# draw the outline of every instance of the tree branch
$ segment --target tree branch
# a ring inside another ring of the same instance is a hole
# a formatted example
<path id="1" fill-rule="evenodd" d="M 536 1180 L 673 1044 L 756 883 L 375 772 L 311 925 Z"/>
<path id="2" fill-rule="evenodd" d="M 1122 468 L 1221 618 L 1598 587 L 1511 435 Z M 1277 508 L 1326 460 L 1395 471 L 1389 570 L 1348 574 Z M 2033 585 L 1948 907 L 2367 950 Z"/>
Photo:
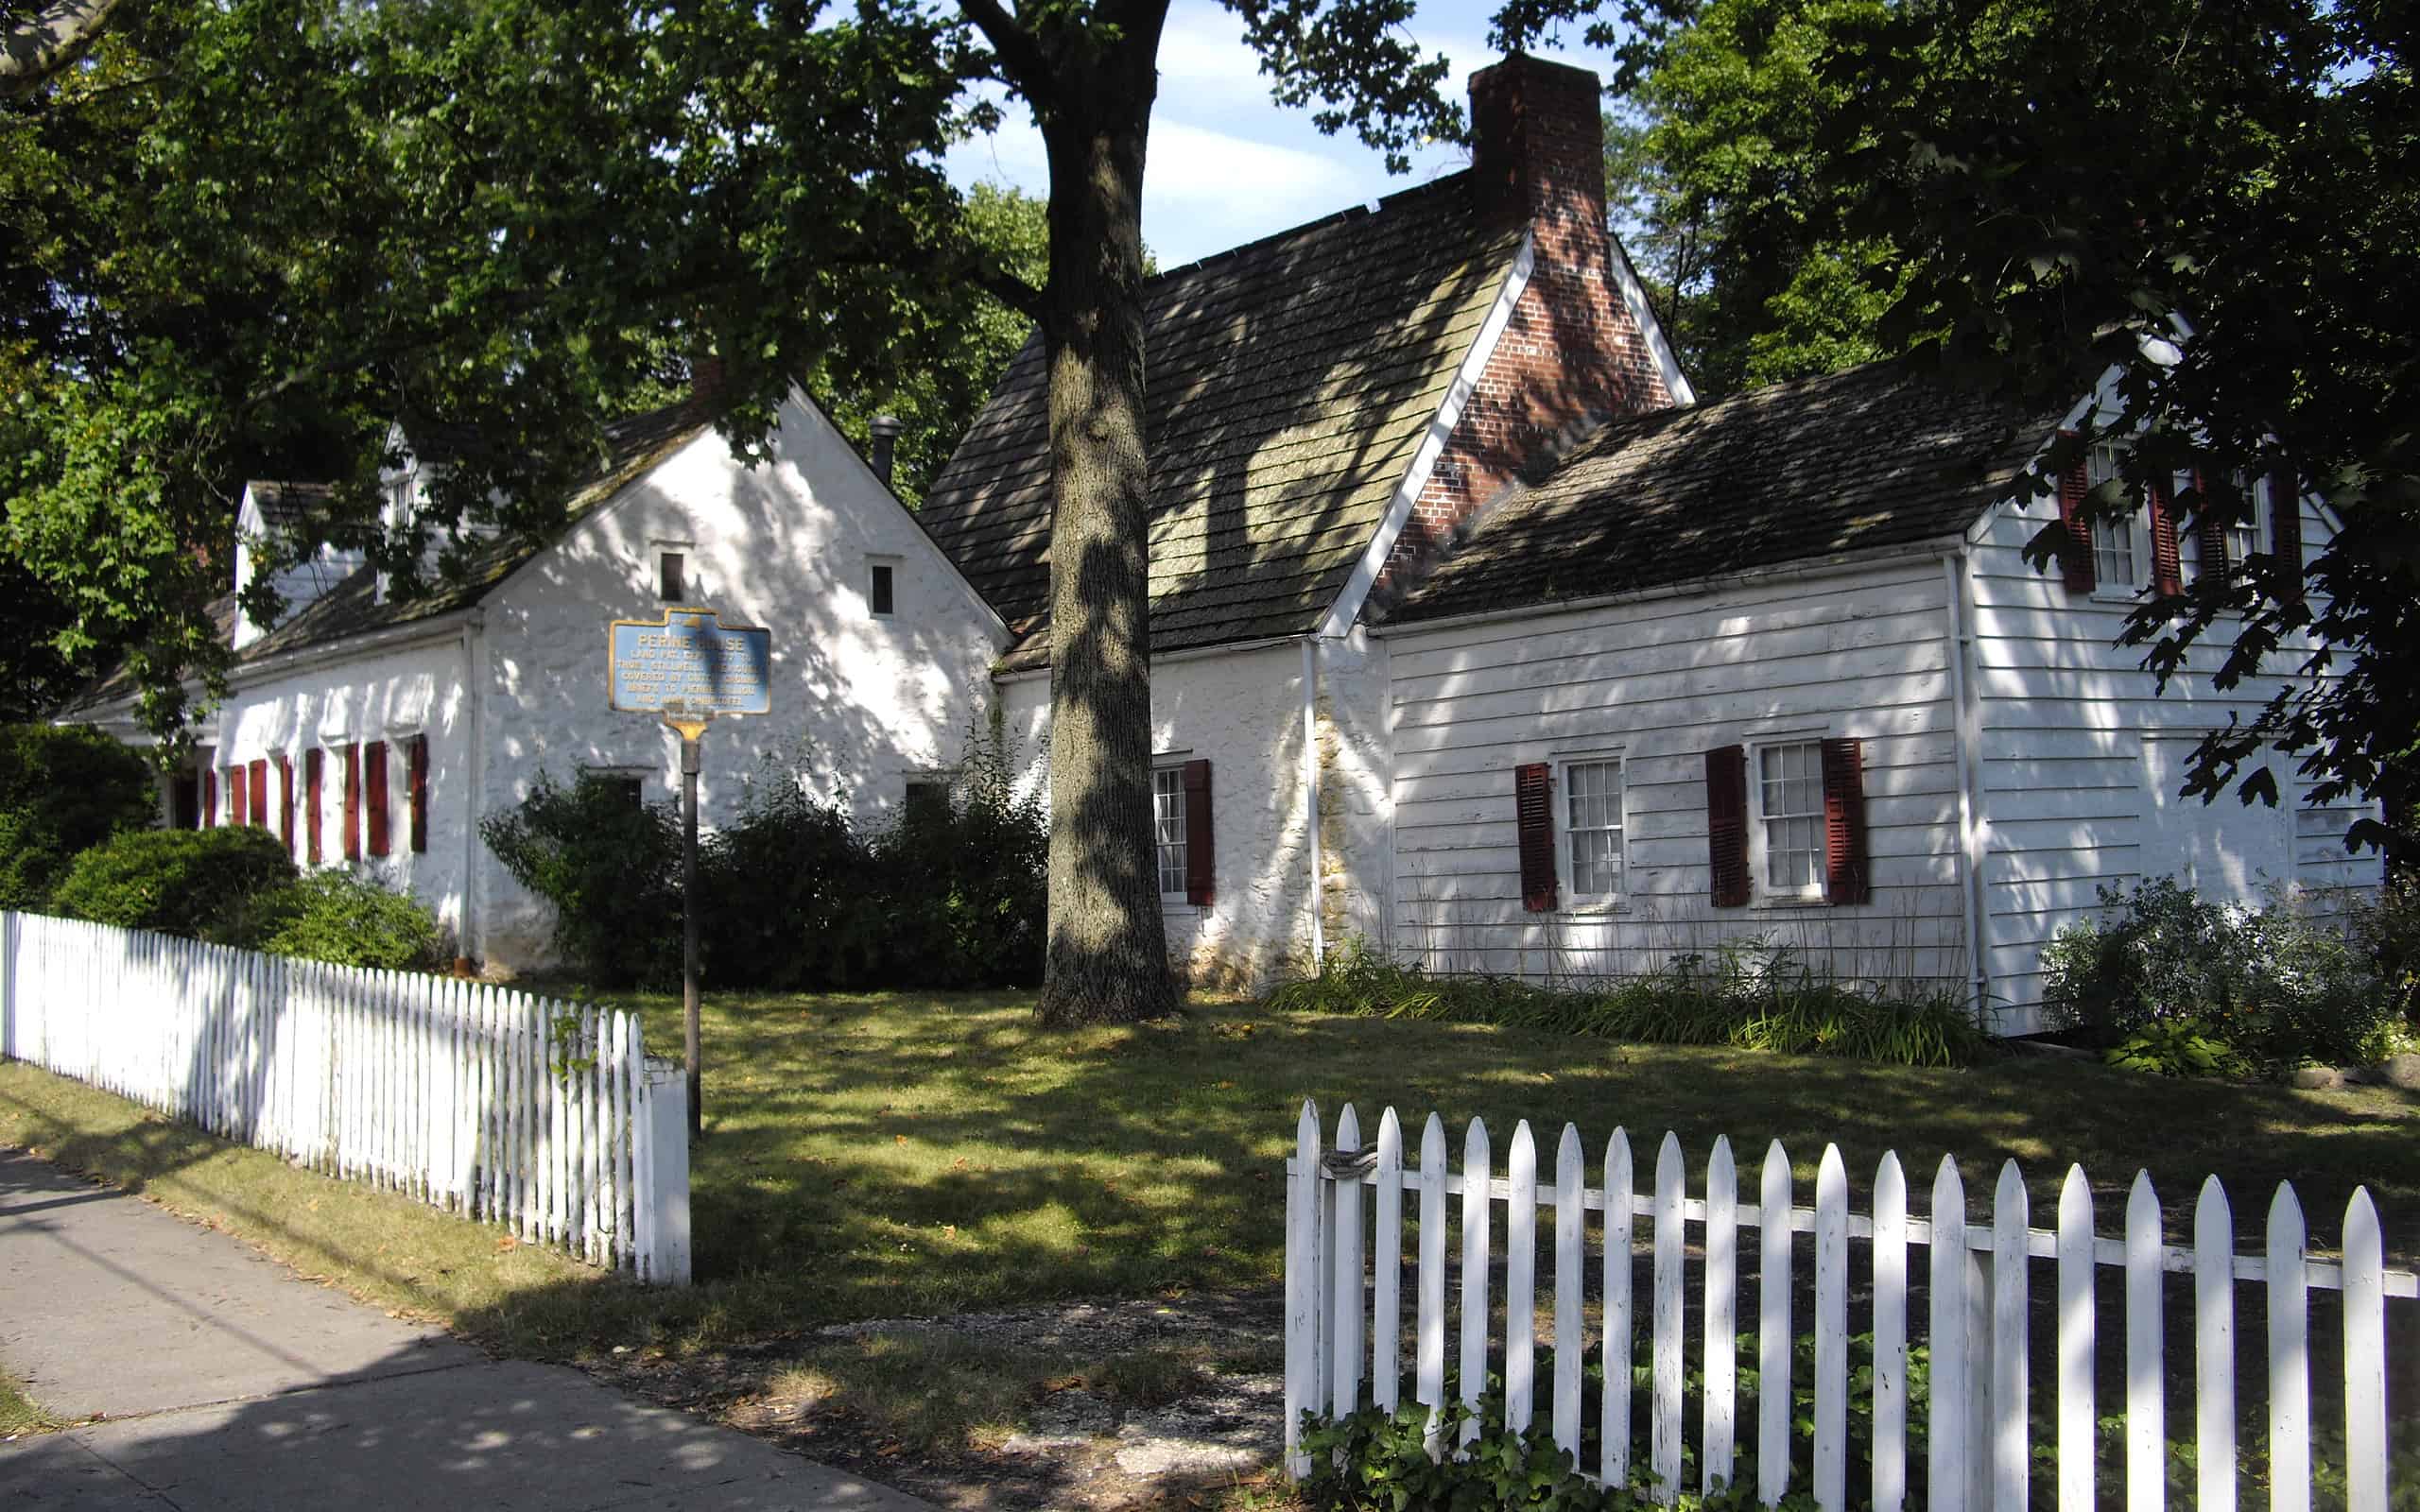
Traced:
<path id="1" fill-rule="evenodd" d="M 1049 60 L 1038 39 L 1001 5 L 998 0 L 959 0 L 959 10 L 980 30 L 997 56 L 1003 76 L 1039 113 L 1048 113 L 1057 104 L 1057 78 Z"/>
<path id="2" fill-rule="evenodd" d="M 120 0 L 56 0 L 47 8 L 0 32 L 0 98 L 18 98 L 33 91 L 71 65 L 99 38 Z"/>

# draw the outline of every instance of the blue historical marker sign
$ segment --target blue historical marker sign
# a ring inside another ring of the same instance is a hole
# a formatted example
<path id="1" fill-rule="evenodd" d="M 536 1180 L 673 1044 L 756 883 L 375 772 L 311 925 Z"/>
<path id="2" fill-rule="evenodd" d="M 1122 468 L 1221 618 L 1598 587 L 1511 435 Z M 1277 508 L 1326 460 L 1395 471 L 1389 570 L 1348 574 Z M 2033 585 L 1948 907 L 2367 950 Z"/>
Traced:
<path id="1" fill-rule="evenodd" d="M 762 714 L 769 712 L 770 631 L 763 627 L 725 627 L 712 609 L 674 607 L 658 621 L 614 621 L 610 629 L 609 666 L 610 707 L 620 712 L 656 713 L 704 719 L 728 714 Z"/>

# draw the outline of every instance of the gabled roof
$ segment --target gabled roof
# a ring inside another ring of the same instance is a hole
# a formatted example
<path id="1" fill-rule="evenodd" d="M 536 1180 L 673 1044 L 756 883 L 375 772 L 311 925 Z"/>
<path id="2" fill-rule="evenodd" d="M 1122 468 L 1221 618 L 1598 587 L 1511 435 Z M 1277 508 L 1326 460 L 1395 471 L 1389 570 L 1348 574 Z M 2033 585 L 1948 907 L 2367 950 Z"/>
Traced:
<path id="1" fill-rule="evenodd" d="M 1365 550 L 1499 290 L 1522 237 L 1521 226 L 1487 226 L 1474 209 L 1470 174 L 1461 173 L 1159 275 L 1146 284 L 1152 634 L 1154 651 L 1305 633 L 1314 628 Z M 1050 504 L 1046 361 L 1038 334 L 1015 358 L 985 409 L 928 491 L 919 518 L 1005 619 L 1017 642 L 1005 662 L 1011 668 L 1047 662 Z"/>
<path id="2" fill-rule="evenodd" d="M 499 537 L 475 546 L 461 577 L 438 581 L 417 597 L 378 600 L 376 568 L 364 565 L 236 655 L 235 669 L 283 654 L 436 618 L 473 605 L 562 534 L 712 425 L 712 410 L 691 400 L 608 423 L 605 429 L 610 456 L 566 503 L 562 529 L 543 540 Z M 325 501 L 326 485 L 255 482 L 248 486 L 265 511 Z M 81 711 L 134 694 L 132 680 L 121 667 L 95 681 L 70 707 Z M 238 615 L 233 592 L 214 600 L 208 610 L 224 636 L 231 636 Z"/>
<path id="3" fill-rule="evenodd" d="M 1533 486 L 1515 489 L 1467 526 L 1462 540 L 1426 576 L 1399 591 L 1381 617 L 1392 624 L 1488 610 L 1535 607 L 1719 577 L 1729 573 L 1936 539 L 1961 532 L 2011 491 L 2061 416 L 2035 413 L 1997 396 L 1961 391 L 1894 362 L 1757 388 L 1714 404 L 1614 420 L 1582 443 Z"/>
<path id="4" fill-rule="evenodd" d="M 334 492 L 327 484 L 255 480 L 246 485 L 266 525 L 271 529 L 291 530 L 305 526 L 314 517 L 324 513 Z"/>

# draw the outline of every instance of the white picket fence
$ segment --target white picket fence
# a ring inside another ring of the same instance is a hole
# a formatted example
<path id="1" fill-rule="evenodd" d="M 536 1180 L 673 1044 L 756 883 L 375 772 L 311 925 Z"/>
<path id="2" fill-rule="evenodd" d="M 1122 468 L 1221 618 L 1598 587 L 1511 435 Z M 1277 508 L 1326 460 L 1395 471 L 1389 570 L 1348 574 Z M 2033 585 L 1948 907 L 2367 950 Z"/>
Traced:
<path id="1" fill-rule="evenodd" d="M 686 1089 L 680 1066 L 646 1057 L 638 1018 L 470 982 L 270 956 L 114 927 L 12 912 L 0 915 L 0 1053 L 86 1082 L 326 1174 L 396 1191 L 658 1284 L 686 1285 L 690 1277 Z"/>
<path id="2" fill-rule="evenodd" d="M 1791 1165 L 1778 1142 L 1768 1148 L 1753 1202 L 1743 1203 L 1728 1140 L 1716 1141 L 1698 1197 L 1685 1194 L 1682 1147 L 1666 1133 L 1646 1192 L 1637 1191 L 1629 1138 L 1616 1128 L 1591 1188 L 1579 1131 L 1565 1125 L 1545 1185 L 1529 1124 L 1518 1125 L 1499 1177 L 1483 1124 L 1469 1124 L 1460 1173 L 1448 1170 L 1444 1125 L 1428 1118 L 1413 1167 L 1406 1167 L 1402 1129 L 1390 1108 L 1369 1149 L 1348 1104 L 1325 1151 L 1316 1106 L 1305 1104 L 1288 1169 L 1285 1437 L 1293 1474 L 1309 1472 L 1299 1440 L 1304 1411 L 1341 1417 L 1368 1398 L 1392 1414 L 1402 1406 L 1406 1194 L 1418 1201 L 1410 1400 L 1433 1410 L 1446 1403 L 1447 1227 L 1460 1210 L 1459 1398 L 1476 1404 L 1491 1367 L 1501 1370 L 1508 1424 L 1534 1424 L 1539 1213 L 1553 1224 L 1551 1441 L 1577 1456 L 1582 1450 L 1584 1356 L 1601 1359 L 1598 1459 L 1582 1469 L 1604 1485 L 1637 1485 L 1632 1451 L 1635 1221 L 1645 1218 L 1651 1246 L 1646 1470 L 1660 1500 L 1732 1481 L 1739 1432 L 1752 1432 L 1758 1499 L 1769 1506 L 1791 1489 L 1793 1234 L 1813 1235 L 1811 1493 L 1824 1509 L 1842 1508 L 1850 1496 L 1850 1242 L 1869 1244 L 1872 1335 L 1870 1504 L 1897 1512 L 1909 1494 L 1909 1246 L 1928 1246 L 1929 1392 L 1925 1413 L 1926 1505 L 2009 1512 L 2027 1506 L 2035 1426 L 2029 1418 L 2029 1294 L 2035 1262 L 2047 1262 L 2056 1295 L 2055 1423 L 2049 1426 L 2061 1512 L 2095 1506 L 2096 1266 L 2123 1270 L 2123 1486 L 2110 1489 L 2133 1512 L 2165 1505 L 2163 1284 L 2168 1274 L 2192 1278 L 2197 1506 L 2231 1512 L 2238 1501 L 2235 1298 L 2238 1282 L 2264 1287 L 2268 1349 L 2267 1435 L 2273 1512 L 2308 1512 L 2312 1488 L 2309 1293 L 2337 1292 L 2342 1311 L 2343 1439 L 2348 1512 L 2384 1512 L 2389 1503 L 2386 1299 L 2420 1297 L 2413 1273 L 2384 1269 L 2381 1226 L 2365 1189 L 2349 1200 L 2339 1262 L 2307 1258 L 2305 1217 L 2289 1184 L 2269 1204 L 2265 1252 L 2238 1256 L 2229 1200 L 2215 1177 L 2201 1186 L 2189 1248 L 2166 1246 L 2152 1184 L 2138 1173 L 2125 1205 L 2122 1238 L 2099 1237 L 2083 1171 L 2069 1168 L 2053 1229 L 2029 1228 L 2027 1188 L 2014 1160 L 1999 1171 L 1989 1217 L 1970 1221 L 1959 1169 L 1945 1158 L 1933 1179 L 1929 1220 L 1909 1213 L 1907 1180 L 1895 1153 L 1878 1162 L 1870 1214 L 1852 1213 L 1839 1150 L 1825 1148 L 1811 1209 L 1793 1206 Z M 1694 1229 L 1703 1285 L 1697 1485 L 1684 1485 L 1684 1263 Z M 1736 1423 L 1740 1230 L 1757 1229 L 1756 1422 Z M 1501 1219 L 1503 1332 L 1491 1325 L 1493 1234 Z"/>

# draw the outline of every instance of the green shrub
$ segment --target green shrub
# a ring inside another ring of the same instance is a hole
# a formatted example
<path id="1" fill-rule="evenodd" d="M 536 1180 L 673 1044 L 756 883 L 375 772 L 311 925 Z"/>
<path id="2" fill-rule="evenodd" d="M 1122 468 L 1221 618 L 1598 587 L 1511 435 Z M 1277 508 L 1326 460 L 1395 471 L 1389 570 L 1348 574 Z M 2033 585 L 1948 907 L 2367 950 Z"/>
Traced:
<path id="1" fill-rule="evenodd" d="M 0 725 L 0 908 L 35 911 L 49 906 L 54 888 L 76 856 L 113 835 L 148 827 L 155 820 L 157 800 L 153 771 L 142 753 L 88 726 Z"/>
<path id="2" fill-rule="evenodd" d="M 2254 1067 L 2204 1020 L 2187 1018 L 2146 1023 L 2104 1054 L 2108 1063 L 2122 1069 L 2180 1077 L 2248 1077 Z"/>
<path id="3" fill-rule="evenodd" d="M 1434 976 L 1387 958 L 1355 938 L 1328 954 L 1318 975 L 1281 986 L 1269 998 L 1270 1007 L 1379 1017 L 1479 1022 L 1647 1043 L 1719 1044 L 1780 1053 L 1831 1056 L 1912 1065 L 1964 1065 L 1986 1053 L 1988 1043 L 1955 993 L 1946 989 L 1867 990 L 1822 976 L 1789 950 L 1740 940 L 1711 955 L 1678 954 L 1659 972 L 1621 981 L 1582 985 L 1542 984 L 1504 976 Z"/>
<path id="4" fill-rule="evenodd" d="M 256 894 L 247 922 L 248 945 L 269 954 L 358 967 L 389 970 L 433 970 L 444 963 L 443 933 L 435 917 L 415 899 L 375 878 L 333 869 L 312 872 L 289 884 Z"/>
<path id="5" fill-rule="evenodd" d="M 749 786 L 749 797 L 735 823 L 701 842 L 700 883 L 707 905 L 701 923 L 704 967 L 717 982 L 791 991 L 864 987 L 874 983 L 885 940 L 864 841 L 856 833 L 846 809 L 810 797 L 794 773 L 770 763 Z M 680 917 L 676 899 L 672 915 L 674 978 L 678 979 Z"/>
<path id="6" fill-rule="evenodd" d="M 1041 982 L 1046 935 L 1047 830 L 1039 800 L 1018 801 L 1005 769 L 970 760 L 965 779 L 948 801 L 908 806 L 870 846 L 870 866 L 885 905 L 881 924 L 887 951 L 886 986 L 945 988 L 1031 986 Z"/>
<path id="7" fill-rule="evenodd" d="M 292 882 L 297 874 L 282 842 L 262 829 L 217 828 L 194 831 L 141 831 L 120 834 L 78 855 L 54 892 L 52 907 L 69 917 L 232 944 L 245 942 L 258 893 Z"/>
<path id="8" fill-rule="evenodd" d="M 2193 1020 L 2202 1037 L 2222 1044 L 2260 1074 L 2276 1075 L 2310 1059 L 2335 1064 L 2364 1062 L 2378 1054 L 2394 1013 L 2371 956 L 2342 929 L 2316 917 L 2301 896 L 2282 892 L 2259 908 L 2211 902 L 2165 877 L 2125 890 L 2100 889 L 2100 918 L 2066 925 L 2044 950 L 2045 1008 L 2054 1026 L 2114 1045 L 2153 1026 Z"/>
<path id="9" fill-rule="evenodd" d="M 2351 907 L 2350 929 L 2355 941 L 2367 953 L 2392 1008 L 2410 1025 L 2420 1027 L 2420 880 L 2407 873 L 2394 872 L 2377 897 L 2358 899 Z"/>
<path id="10" fill-rule="evenodd" d="M 489 816 L 481 823 L 481 835 L 506 869 L 524 886 L 555 905 L 554 946 L 565 960 L 597 987 L 677 985 L 681 972 L 681 826 L 672 805 L 631 803 L 626 783 L 582 771 L 567 788 L 541 772 L 527 797 L 513 810 Z"/>

